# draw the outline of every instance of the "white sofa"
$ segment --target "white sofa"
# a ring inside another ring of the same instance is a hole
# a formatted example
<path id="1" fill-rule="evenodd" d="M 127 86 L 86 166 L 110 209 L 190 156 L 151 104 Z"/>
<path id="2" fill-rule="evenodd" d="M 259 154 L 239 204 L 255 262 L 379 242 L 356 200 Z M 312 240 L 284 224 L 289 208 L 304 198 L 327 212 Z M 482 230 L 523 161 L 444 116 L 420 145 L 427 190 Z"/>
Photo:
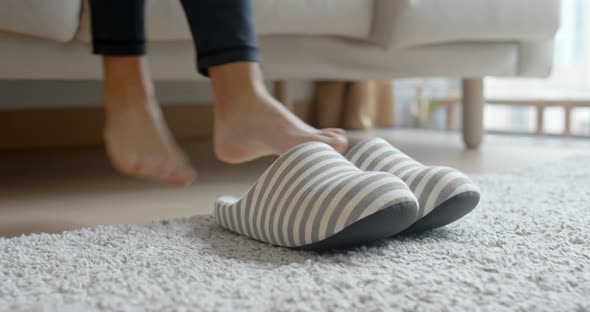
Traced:
<path id="1" fill-rule="evenodd" d="M 268 79 L 345 80 L 386 79 L 414 77 L 456 77 L 464 79 L 464 139 L 468 147 L 477 147 L 482 141 L 483 81 L 484 76 L 543 77 L 550 73 L 553 55 L 553 38 L 559 25 L 560 0 L 258 0 L 254 0 L 257 27 L 265 74 Z M 0 5 L 0 79 L 101 79 L 98 58 L 90 54 L 90 39 L 88 5 L 80 0 L 1 0 Z M 194 71 L 194 53 L 186 21 L 178 0 L 148 0 L 148 24 L 150 59 L 154 77 L 159 80 L 182 80 L 201 79 Z"/>

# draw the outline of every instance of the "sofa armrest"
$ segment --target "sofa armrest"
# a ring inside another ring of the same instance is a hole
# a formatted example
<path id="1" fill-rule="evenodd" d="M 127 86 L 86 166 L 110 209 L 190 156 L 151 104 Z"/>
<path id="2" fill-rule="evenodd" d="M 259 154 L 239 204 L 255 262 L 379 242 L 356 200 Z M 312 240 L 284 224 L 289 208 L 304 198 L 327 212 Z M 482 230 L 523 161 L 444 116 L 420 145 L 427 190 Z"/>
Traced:
<path id="1" fill-rule="evenodd" d="M 455 42 L 515 42 L 547 40 L 553 38 L 560 24 L 560 0 L 509 0 L 503 1 L 471 0 L 374 0 L 374 16 L 372 32 L 370 36 L 372 42 L 385 47 L 405 48 L 414 46 Z"/>
<path id="2" fill-rule="evenodd" d="M 0 3 L 0 31 L 9 32 L 33 36 L 63 42 L 71 41 L 76 32 L 78 27 L 81 9 L 81 0 L 2 0 Z"/>

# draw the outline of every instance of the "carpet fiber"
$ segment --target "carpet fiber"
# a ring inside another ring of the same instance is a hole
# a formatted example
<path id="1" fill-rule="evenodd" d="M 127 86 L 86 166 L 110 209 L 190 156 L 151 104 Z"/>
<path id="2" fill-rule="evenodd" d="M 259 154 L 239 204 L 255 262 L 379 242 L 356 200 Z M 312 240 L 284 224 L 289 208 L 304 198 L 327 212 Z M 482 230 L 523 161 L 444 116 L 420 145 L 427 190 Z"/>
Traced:
<path id="1" fill-rule="evenodd" d="M 211 217 L 166 221 L 149 225 L 113 225 L 68 232 L 57 235 L 44 234 L 0 240 L 0 309 L 61 311 L 96 310 L 173 310 L 232 311 L 364 311 L 419 310 L 455 310 L 588 311 L 590 305 L 590 158 L 579 157 L 510 175 L 474 176 L 482 191 L 482 202 L 474 212 L 452 225 L 424 234 L 392 238 L 373 245 L 338 253 L 297 252 L 270 246 L 235 235 L 216 226 Z"/>

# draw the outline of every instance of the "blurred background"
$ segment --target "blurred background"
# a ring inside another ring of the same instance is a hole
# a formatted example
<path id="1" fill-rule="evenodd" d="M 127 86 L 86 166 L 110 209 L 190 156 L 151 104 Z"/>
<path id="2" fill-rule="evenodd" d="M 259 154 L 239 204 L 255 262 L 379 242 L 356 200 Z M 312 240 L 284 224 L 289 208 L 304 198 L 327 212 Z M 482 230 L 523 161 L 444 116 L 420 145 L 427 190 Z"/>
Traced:
<path id="1" fill-rule="evenodd" d="M 507 79 L 487 78 L 485 82 L 485 95 L 487 99 L 502 99 L 503 104 L 486 104 L 483 124 L 487 131 L 502 133 L 541 134 L 590 137 L 590 2 L 585 0 L 561 0 L 561 25 L 555 38 L 553 70 L 550 77 L 541 79 Z M 456 122 L 451 125 L 447 124 L 448 112 L 445 105 L 437 105 L 437 100 L 446 100 L 459 97 L 461 93 L 461 84 L 459 79 L 412 79 L 395 81 L 394 85 L 397 115 L 396 121 L 398 125 L 406 127 L 419 127 L 439 129 L 446 129 L 450 126 L 456 129 L 461 126 Z M 571 130 L 565 131 L 567 102 L 573 100 L 582 104 L 578 107 L 571 108 Z M 544 108 L 542 132 L 537 130 L 538 109 L 545 101 L 556 102 Z M 460 107 L 451 111 L 455 120 L 460 120 Z M 519 100 L 532 101 L 527 105 L 522 105 Z M 423 107 L 423 111 L 418 113 L 419 107 Z M 510 102 L 510 98 L 518 100 Z"/>

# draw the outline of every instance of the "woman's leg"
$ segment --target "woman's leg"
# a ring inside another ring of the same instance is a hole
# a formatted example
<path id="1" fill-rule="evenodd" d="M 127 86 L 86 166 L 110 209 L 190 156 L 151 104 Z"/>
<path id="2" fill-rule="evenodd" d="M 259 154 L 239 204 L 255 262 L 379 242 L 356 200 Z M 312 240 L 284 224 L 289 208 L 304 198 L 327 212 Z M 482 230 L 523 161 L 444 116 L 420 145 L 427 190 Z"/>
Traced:
<path id="1" fill-rule="evenodd" d="M 280 154 L 297 145 L 309 141 L 320 141 L 329 144 L 342 153 L 347 148 L 347 141 L 344 131 L 340 129 L 316 129 L 306 124 L 290 112 L 269 94 L 265 87 L 263 77 L 258 63 L 259 59 L 253 22 L 252 4 L 250 0 L 182 0 L 194 39 L 197 50 L 197 62 L 199 72 L 210 77 L 216 99 L 214 129 L 214 138 L 215 152 L 221 160 L 232 163 L 240 163 L 263 156 Z"/>
<path id="2" fill-rule="evenodd" d="M 91 10 L 94 53 L 102 55 L 104 80 L 103 87 L 106 117 L 105 136 L 107 151 L 114 166 L 121 171 L 130 175 L 157 180 L 180 186 L 190 184 L 195 175 L 184 154 L 175 143 L 166 125 L 157 102 L 147 63 L 144 57 L 146 50 L 146 41 L 144 27 L 144 0 L 90 0 Z"/>

